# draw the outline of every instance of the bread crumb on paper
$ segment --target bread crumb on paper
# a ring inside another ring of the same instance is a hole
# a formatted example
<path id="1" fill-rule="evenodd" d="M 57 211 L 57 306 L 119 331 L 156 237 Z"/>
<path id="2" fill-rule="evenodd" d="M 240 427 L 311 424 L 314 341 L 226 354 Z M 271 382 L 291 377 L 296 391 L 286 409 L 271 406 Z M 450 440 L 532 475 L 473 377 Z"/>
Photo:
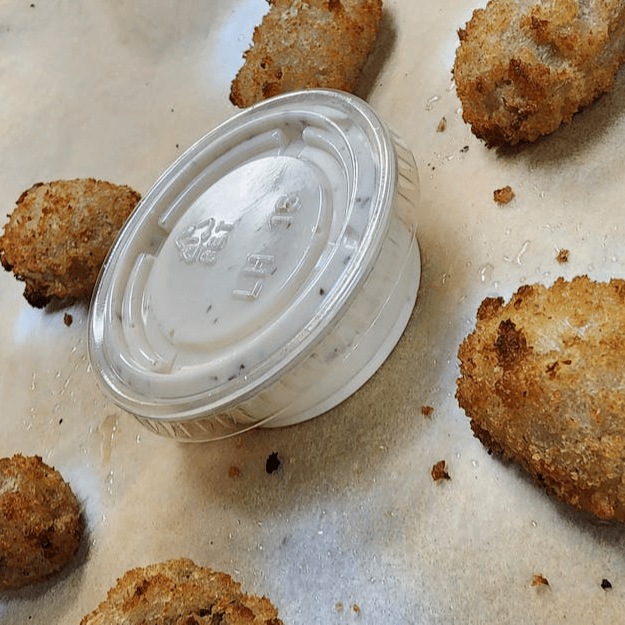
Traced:
<path id="1" fill-rule="evenodd" d="M 272 474 L 280 468 L 281 464 L 281 460 L 279 456 L 278 452 L 273 452 L 267 457 L 265 465 L 265 469 L 268 474 Z"/>
<path id="2" fill-rule="evenodd" d="M 434 464 L 431 471 L 432 479 L 435 481 L 450 480 L 451 478 L 446 468 L 446 460 L 441 460 Z"/>
<path id="3" fill-rule="evenodd" d="M 567 263 L 569 259 L 569 250 L 567 249 L 561 249 L 556 257 L 557 262 L 561 264 Z"/>
<path id="4" fill-rule="evenodd" d="M 510 185 L 495 190 L 493 194 L 495 202 L 500 205 L 507 204 L 513 199 L 515 195 Z"/>
<path id="5" fill-rule="evenodd" d="M 427 405 L 425 405 L 421 407 L 421 414 L 425 417 L 431 417 L 434 411 L 434 407 Z"/>
<path id="6" fill-rule="evenodd" d="M 532 576 L 531 586 L 536 587 L 542 587 L 549 586 L 549 582 L 547 578 L 540 574 L 536 574 Z"/>

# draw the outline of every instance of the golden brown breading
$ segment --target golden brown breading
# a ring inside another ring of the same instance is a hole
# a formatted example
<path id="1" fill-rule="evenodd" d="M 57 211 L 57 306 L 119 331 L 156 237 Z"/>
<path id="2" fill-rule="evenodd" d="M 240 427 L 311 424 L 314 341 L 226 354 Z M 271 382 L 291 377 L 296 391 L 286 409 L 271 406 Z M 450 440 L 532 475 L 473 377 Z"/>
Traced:
<path id="1" fill-rule="evenodd" d="M 41 581 L 57 571 L 73 557 L 79 546 L 82 525 L 79 505 L 70 487 L 56 470 L 42 462 L 40 456 L 26 457 L 18 454 L 10 458 L 0 458 L 0 589 L 14 589 Z"/>
<path id="2" fill-rule="evenodd" d="M 460 45 L 456 53 L 454 75 L 458 95 L 462 103 L 464 120 L 471 125 L 474 134 L 485 141 L 488 146 L 514 145 L 522 141 L 534 141 L 537 137 L 553 132 L 564 122 L 570 122 L 574 113 L 592 102 L 602 93 L 612 88 L 615 74 L 625 59 L 625 6 L 621 0 L 490 0 L 484 9 L 477 9 L 464 29 L 459 30 Z"/>
<path id="3" fill-rule="evenodd" d="M 33 307 L 44 307 L 54 298 L 83 298 L 91 295 L 102 263 L 119 230 L 139 200 L 139 194 L 128 187 L 91 179 L 77 179 L 35 184 L 20 196 L 0 239 L 0 263 L 26 284 L 24 296 Z"/>
<path id="4" fill-rule="evenodd" d="M 559 278 L 550 289 L 540 285 L 522 286 L 505 305 L 502 298 L 486 298 L 478 308 L 476 328 L 459 347 L 460 369 L 456 397 L 469 418 L 475 435 L 489 448 L 518 463 L 554 496 L 578 508 L 589 511 L 601 518 L 625 521 L 625 481 L 622 476 L 625 460 L 625 280 L 614 279 L 607 283 L 593 282 L 583 275 L 569 282 Z"/>
<path id="5" fill-rule="evenodd" d="M 190 559 L 180 558 L 129 570 L 118 581 L 98 608 L 83 618 L 80 625 L 191 625 L 216 625 L 282 625 L 282 621 L 278 618 L 276 609 L 267 598 L 247 595 L 240 591 L 240 584 L 234 581 L 229 575 L 196 565 Z"/>
<path id="6" fill-rule="evenodd" d="M 331 88 L 352 92 L 364 64 L 373 46 L 378 30 L 382 12 L 382 0 L 268 0 L 270 9 L 254 32 L 252 46 L 244 55 L 245 62 L 232 83 L 230 101 L 240 107 L 245 107 L 272 96 L 300 89 L 313 88 Z"/>

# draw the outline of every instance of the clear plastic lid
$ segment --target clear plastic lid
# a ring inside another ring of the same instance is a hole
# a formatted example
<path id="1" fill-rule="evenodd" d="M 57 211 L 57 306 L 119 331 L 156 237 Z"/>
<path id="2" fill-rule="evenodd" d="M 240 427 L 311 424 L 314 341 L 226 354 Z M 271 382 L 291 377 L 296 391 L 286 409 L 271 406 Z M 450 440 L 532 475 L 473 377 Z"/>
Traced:
<path id="1" fill-rule="evenodd" d="M 374 269 L 394 218 L 405 224 L 407 248 L 399 253 L 404 257 L 415 247 L 415 196 L 398 208 L 396 200 L 398 171 L 395 140 L 367 104 L 347 94 L 321 89 L 284 95 L 246 109 L 203 137 L 167 170 L 145 196 L 121 232 L 103 268 L 92 303 L 90 318 L 90 355 L 99 381 L 120 407 L 144 419 L 181 424 L 189 420 L 214 419 L 203 439 L 216 437 L 269 421 L 285 407 L 266 406 L 256 414 L 244 403 L 297 367 L 335 330 Z M 366 328 L 375 321 L 364 310 Z M 324 388 L 318 388 L 318 403 L 323 404 Z M 412 282 L 412 304 L 417 292 Z M 388 298 L 388 293 L 376 293 L 376 297 Z M 301 420 L 295 414 L 287 422 Z"/>

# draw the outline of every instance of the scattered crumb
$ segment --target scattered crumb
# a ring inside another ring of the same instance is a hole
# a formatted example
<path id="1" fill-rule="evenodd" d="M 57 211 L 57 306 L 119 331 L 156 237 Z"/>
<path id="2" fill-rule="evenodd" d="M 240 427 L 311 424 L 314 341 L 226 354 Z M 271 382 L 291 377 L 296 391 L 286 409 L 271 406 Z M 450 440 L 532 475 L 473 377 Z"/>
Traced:
<path id="1" fill-rule="evenodd" d="M 266 473 L 270 474 L 278 470 L 281 464 L 281 461 L 279 457 L 277 452 L 272 452 L 268 457 L 266 461 Z"/>
<path id="2" fill-rule="evenodd" d="M 535 587 L 540 586 L 549 586 L 549 582 L 544 576 L 540 574 L 537 574 L 533 576 L 532 580 L 531 585 Z"/>
<path id="3" fill-rule="evenodd" d="M 229 469 L 228 474 L 230 478 L 234 478 L 239 477 L 241 473 L 241 469 L 239 467 L 232 465 Z"/>
<path id="4" fill-rule="evenodd" d="M 561 249 L 558 254 L 556 258 L 557 262 L 562 264 L 568 262 L 569 258 L 569 250 L 565 249 Z"/>
<path id="5" fill-rule="evenodd" d="M 441 460 L 433 465 L 431 472 L 432 478 L 434 481 L 447 480 L 452 479 L 446 469 L 446 460 Z"/>
<path id="6" fill-rule="evenodd" d="M 605 590 L 608 590 L 612 588 L 612 584 L 611 583 L 608 579 L 604 578 L 601 583 L 601 588 Z"/>
<path id="7" fill-rule="evenodd" d="M 67 313 L 65 313 L 63 319 L 65 325 L 69 327 L 70 326 L 71 326 L 73 321 L 73 317 L 71 314 Z"/>
<path id="8" fill-rule="evenodd" d="M 466 145 L 461 148 L 459 152 L 464 154 L 468 152 L 470 148 L 469 149 L 469 145 Z"/>
<path id="9" fill-rule="evenodd" d="M 335 606 L 336 611 L 342 611 L 344 607 L 342 603 L 341 602 L 337 602 Z"/>
<path id="10" fill-rule="evenodd" d="M 438 124 L 436 131 L 440 133 L 444 132 L 446 130 L 447 126 L 447 121 L 445 117 L 442 117 L 439 123 Z"/>
<path id="11" fill-rule="evenodd" d="M 433 413 L 434 412 L 434 408 L 428 405 L 421 407 L 421 414 L 426 417 L 430 417 Z"/>
<path id="12" fill-rule="evenodd" d="M 352 609 L 354 613 L 359 614 L 360 612 L 360 606 L 359 608 L 358 604 L 353 604 Z"/>
<path id="13" fill-rule="evenodd" d="M 511 187 L 509 185 L 499 189 L 494 190 L 494 201 L 499 204 L 506 204 L 510 202 L 514 197 L 514 193 Z"/>

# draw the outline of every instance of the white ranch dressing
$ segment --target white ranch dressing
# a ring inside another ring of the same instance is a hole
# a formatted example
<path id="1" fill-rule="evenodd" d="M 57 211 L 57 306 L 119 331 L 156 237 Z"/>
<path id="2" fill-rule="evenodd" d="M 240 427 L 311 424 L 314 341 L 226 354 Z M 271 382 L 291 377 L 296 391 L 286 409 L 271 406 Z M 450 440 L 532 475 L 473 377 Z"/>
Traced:
<path id="1" fill-rule="evenodd" d="M 412 156 L 385 127 L 366 104 L 344 93 L 314 90 L 281 96 L 247 109 L 204 137 L 177 161 L 150 190 L 121 233 L 104 268 L 90 312 L 90 351 L 97 377 L 116 402 L 155 431 L 182 439 L 203 440 L 225 436 L 258 425 L 284 425 L 315 416 L 345 398 L 366 380 L 388 355 L 406 324 L 415 299 L 419 280 L 419 261 L 416 234 L 417 176 Z"/>

